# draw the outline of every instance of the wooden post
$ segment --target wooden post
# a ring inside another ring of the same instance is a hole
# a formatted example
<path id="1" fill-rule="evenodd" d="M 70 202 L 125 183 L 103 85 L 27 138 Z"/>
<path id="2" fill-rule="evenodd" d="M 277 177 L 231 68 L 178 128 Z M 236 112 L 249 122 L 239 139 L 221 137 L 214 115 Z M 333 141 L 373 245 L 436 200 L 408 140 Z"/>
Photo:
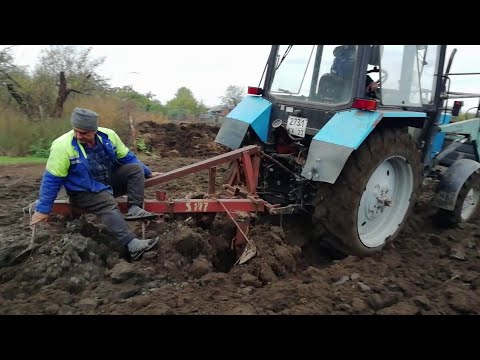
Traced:
<path id="1" fill-rule="evenodd" d="M 132 147 L 133 148 L 132 152 L 136 153 L 136 131 L 133 120 L 132 116 L 129 113 L 129 120 L 131 132 L 132 144 L 133 144 Z"/>

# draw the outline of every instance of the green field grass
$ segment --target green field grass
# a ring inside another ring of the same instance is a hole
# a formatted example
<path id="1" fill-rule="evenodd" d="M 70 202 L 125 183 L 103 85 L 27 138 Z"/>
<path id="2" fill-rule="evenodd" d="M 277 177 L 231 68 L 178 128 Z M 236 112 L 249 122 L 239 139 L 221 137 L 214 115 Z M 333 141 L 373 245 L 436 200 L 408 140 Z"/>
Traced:
<path id="1" fill-rule="evenodd" d="M 25 164 L 46 164 L 47 160 L 46 158 L 30 157 L 16 157 L 0 156 L 0 165 L 4 165 Z"/>

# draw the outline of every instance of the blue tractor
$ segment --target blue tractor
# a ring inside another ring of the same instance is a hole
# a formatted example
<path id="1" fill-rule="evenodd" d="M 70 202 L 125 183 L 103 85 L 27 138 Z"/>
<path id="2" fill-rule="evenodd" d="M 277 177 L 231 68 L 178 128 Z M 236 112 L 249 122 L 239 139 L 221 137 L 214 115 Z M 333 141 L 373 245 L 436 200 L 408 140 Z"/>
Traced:
<path id="1" fill-rule="evenodd" d="M 449 91 L 451 75 L 450 70 L 455 50 L 446 65 L 446 45 L 274 45 L 267 60 L 264 87 L 250 87 L 247 96 L 227 115 L 216 137 L 216 142 L 233 149 L 255 144 L 262 148 L 261 172 L 256 193 L 265 200 L 277 205 L 281 214 L 301 213 L 312 217 L 314 236 L 346 255 L 368 256 L 379 251 L 400 234 L 415 204 L 418 192 L 425 178 L 436 176 L 439 180 L 433 204 L 439 209 L 439 216 L 445 223 L 454 224 L 473 219 L 477 213 L 480 198 L 479 143 L 480 118 L 455 122 L 463 103 L 457 100 L 449 107 L 452 99 L 478 97 L 478 94 L 454 93 Z"/>

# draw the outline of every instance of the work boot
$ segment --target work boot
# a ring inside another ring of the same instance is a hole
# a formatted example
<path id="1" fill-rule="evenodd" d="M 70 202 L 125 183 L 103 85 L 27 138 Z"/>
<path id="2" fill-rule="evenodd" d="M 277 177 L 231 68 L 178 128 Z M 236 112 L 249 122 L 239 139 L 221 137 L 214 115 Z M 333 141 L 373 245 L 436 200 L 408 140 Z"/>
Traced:
<path id="1" fill-rule="evenodd" d="M 150 250 L 156 245 L 158 241 L 158 237 L 154 239 L 138 240 L 140 239 L 136 238 L 132 239 L 127 245 L 128 250 L 132 261 L 134 261 L 140 257 L 143 253 Z"/>
<path id="2" fill-rule="evenodd" d="M 125 220 L 129 221 L 142 220 L 149 220 L 157 218 L 158 215 L 154 213 L 150 212 L 147 211 L 136 205 L 132 205 L 125 216 Z"/>

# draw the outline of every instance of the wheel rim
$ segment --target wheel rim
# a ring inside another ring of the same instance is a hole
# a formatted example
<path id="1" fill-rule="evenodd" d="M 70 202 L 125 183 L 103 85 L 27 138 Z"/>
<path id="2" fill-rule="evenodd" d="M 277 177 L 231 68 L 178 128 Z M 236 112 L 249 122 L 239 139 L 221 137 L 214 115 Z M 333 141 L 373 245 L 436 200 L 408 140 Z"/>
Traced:
<path id="1" fill-rule="evenodd" d="M 472 188 L 467 194 L 467 195 L 462 205 L 461 216 L 462 220 L 467 221 L 465 220 L 469 220 L 471 216 L 472 216 L 476 209 L 480 198 L 480 191 L 477 189 Z"/>
<path id="2" fill-rule="evenodd" d="M 403 221 L 410 205 L 410 200 L 413 189 L 413 173 L 410 164 L 408 164 L 405 158 L 398 156 L 392 156 L 386 160 L 377 167 L 368 181 L 362 196 L 358 210 L 357 221 L 357 229 L 360 240 L 365 246 L 371 248 L 380 246 L 384 244 L 387 238 L 395 233 Z"/>

